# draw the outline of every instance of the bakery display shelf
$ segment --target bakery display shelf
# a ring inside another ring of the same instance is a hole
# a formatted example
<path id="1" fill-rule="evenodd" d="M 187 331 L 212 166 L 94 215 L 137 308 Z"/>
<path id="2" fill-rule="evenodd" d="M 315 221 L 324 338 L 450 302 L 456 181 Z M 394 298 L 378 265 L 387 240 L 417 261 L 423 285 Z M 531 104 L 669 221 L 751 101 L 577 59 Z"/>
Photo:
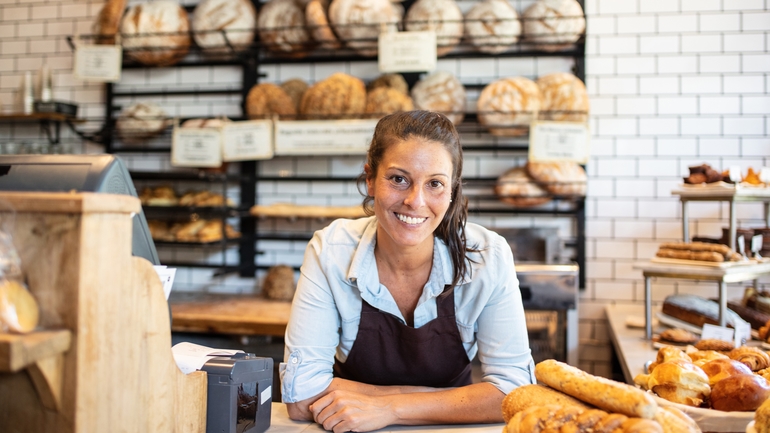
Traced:
<path id="1" fill-rule="evenodd" d="M 244 240 L 240 237 L 236 238 L 225 238 L 204 242 L 189 242 L 179 241 L 153 240 L 156 247 L 198 247 L 203 248 L 236 245 Z"/>
<path id="2" fill-rule="evenodd" d="M 158 206 L 142 205 L 146 217 L 152 219 L 168 219 L 177 218 L 183 214 L 188 220 L 192 220 L 200 218 L 207 219 L 212 219 L 236 217 L 247 215 L 249 214 L 249 208 L 225 206 Z"/>
<path id="3" fill-rule="evenodd" d="M 40 330 L 25 334 L 18 334 L 0 333 L 0 373 L 11 373 L 19 371 L 41 361 L 60 355 L 69 350 L 72 336 L 71 331 L 64 329 L 60 330 Z"/>
<path id="4" fill-rule="evenodd" d="M 222 182 L 226 182 L 230 183 L 237 182 L 243 179 L 243 176 L 239 174 L 215 172 L 195 169 L 194 170 L 180 171 L 157 172 L 139 171 L 129 171 L 131 178 L 135 181 L 196 181 L 213 183 Z"/>

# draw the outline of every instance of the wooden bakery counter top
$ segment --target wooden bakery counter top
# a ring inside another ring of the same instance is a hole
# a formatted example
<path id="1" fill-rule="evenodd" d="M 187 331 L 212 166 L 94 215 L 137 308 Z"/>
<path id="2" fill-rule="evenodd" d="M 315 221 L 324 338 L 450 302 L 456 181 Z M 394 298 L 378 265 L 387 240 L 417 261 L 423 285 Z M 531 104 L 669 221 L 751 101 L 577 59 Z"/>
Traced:
<path id="1" fill-rule="evenodd" d="M 177 332 L 219 333 L 223 334 L 284 336 L 290 313 L 291 303 L 286 301 L 275 301 L 252 295 L 171 292 L 169 303 L 171 307 L 172 321 L 171 330 Z"/>

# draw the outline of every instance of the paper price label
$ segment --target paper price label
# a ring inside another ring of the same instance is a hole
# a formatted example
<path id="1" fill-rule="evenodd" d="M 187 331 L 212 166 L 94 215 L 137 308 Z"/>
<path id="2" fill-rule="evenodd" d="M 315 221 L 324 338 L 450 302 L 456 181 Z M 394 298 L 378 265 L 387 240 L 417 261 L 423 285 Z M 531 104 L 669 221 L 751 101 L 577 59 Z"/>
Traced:
<path id="1" fill-rule="evenodd" d="M 248 160 L 269 159 L 273 157 L 273 122 L 270 120 L 255 120 L 249 121 L 227 123 L 223 126 L 222 131 L 223 161 L 239 161 Z"/>
<path id="2" fill-rule="evenodd" d="M 435 70 L 437 61 L 436 43 L 436 33 L 432 31 L 406 31 L 391 33 L 380 33 L 378 40 L 378 64 L 380 72 L 386 73 L 403 72 L 421 72 Z"/>
<path id="3" fill-rule="evenodd" d="M 722 327 L 710 324 L 704 324 L 702 330 L 701 339 L 716 339 L 730 342 L 734 342 L 734 329 L 725 327 Z"/>
<path id="4" fill-rule="evenodd" d="M 218 167 L 222 165 L 222 152 L 221 147 L 222 135 L 220 129 L 208 128 L 182 128 L 174 127 L 172 143 L 171 162 L 172 166 L 189 167 Z"/>
<path id="5" fill-rule="evenodd" d="M 587 163 L 589 155 L 589 139 L 590 135 L 587 124 L 574 122 L 562 122 L 538 121 L 531 124 L 529 150 L 529 160 L 536 161 L 572 161 L 582 164 Z"/>
<path id="6" fill-rule="evenodd" d="M 366 153 L 370 144 L 377 121 L 373 120 L 304 121 L 277 121 L 275 125 L 275 155 L 361 155 Z"/>
<path id="7" fill-rule="evenodd" d="M 122 64 L 122 48 L 117 45 L 80 45 L 75 47 L 73 74 L 76 79 L 84 81 L 103 82 L 116 82 L 120 81 Z"/>
<path id="8" fill-rule="evenodd" d="M 734 334 L 735 347 L 739 347 L 743 345 L 751 339 L 751 327 L 749 323 L 741 320 L 734 324 L 735 327 Z"/>

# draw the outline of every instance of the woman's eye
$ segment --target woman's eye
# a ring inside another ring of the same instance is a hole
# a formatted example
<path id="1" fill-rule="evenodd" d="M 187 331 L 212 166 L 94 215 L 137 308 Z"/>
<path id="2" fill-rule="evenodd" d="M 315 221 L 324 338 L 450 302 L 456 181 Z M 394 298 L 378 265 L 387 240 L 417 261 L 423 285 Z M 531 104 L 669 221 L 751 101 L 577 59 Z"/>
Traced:
<path id="1" fill-rule="evenodd" d="M 433 188 L 439 188 L 443 186 L 443 183 L 439 181 L 435 180 L 433 181 L 432 181 L 428 184 Z"/>
<path id="2" fill-rule="evenodd" d="M 396 175 L 391 178 L 394 183 L 401 184 L 406 182 L 406 179 L 402 176 L 398 176 Z"/>

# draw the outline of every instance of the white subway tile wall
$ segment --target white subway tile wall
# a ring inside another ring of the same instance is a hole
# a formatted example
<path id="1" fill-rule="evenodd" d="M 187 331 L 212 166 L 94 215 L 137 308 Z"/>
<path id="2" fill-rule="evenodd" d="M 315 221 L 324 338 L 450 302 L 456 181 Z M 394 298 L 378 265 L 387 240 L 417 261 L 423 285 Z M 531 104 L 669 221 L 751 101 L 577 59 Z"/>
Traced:
<path id="1" fill-rule="evenodd" d="M 580 367 L 597 374 L 611 375 L 611 347 L 603 307 L 609 303 L 640 303 L 644 300 L 641 274 L 633 269 L 633 263 L 653 256 L 659 243 L 682 238 L 681 206 L 671 193 L 691 165 L 708 163 L 720 170 L 736 164 L 744 170 L 770 165 L 770 0 L 647 0 L 641 1 L 585 0 L 588 29 L 586 49 L 586 83 L 592 99 L 592 155 L 587 167 L 589 175 L 587 207 L 587 286 L 580 299 Z M 0 112 L 11 113 L 19 84 L 25 72 L 35 73 L 45 63 L 53 70 L 55 98 L 76 102 L 84 118 L 97 119 L 104 115 L 104 86 L 75 80 L 72 74 L 72 50 L 65 37 L 89 33 L 92 20 L 103 4 L 102 0 L 1 0 L 0 5 Z M 116 91 L 164 89 L 238 89 L 241 71 L 231 67 L 127 69 Z M 571 70 L 571 61 L 558 58 L 489 58 L 481 59 L 441 59 L 437 68 L 457 74 L 465 84 L 483 83 L 500 76 L 521 75 L 533 78 L 549 72 Z M 356 184 L 344 182 L 259 182 L 256 190 L 261 203 L 290 202 L 305 204 L 349 205 L 361 202 Z M 277 157 L 258 166 L 263 176 L 355 176 L 362 170 L 362 157 L 321 158 Z M 264 66 L 265 81 L 278 82 L 297 76 L 313 83 L 341 70 L 369 81 L 378 75 L 376 62 L 323 63 Z M 173 116 L 241 116 L 240 99 L 236 94 L 209 97 L 183 96 L 148 98 L 158 103 Z M 210 269 L 184 268 L 178 272 L 175 290 L 246 292 L 258 290 L 262 272 L 256 278 L 214 277 Z M 728 214 L 726 205 L 717 203 L 692 203 L 690 231 L 697 236 L 720 237 Z M 557 227 L 563 236 L 574 236 L 573 222 L 564 218 L 483 216 L 473 220 L 492 227 Z M 300 265 L 304 250 L 304 242 L 260 241 L 258 264 L 283 263 Z M 464 169 L 467 175 L 494 176 L 524 160 L 525 155 L 503 158 L 467 151 Z M 160 249 L 162 261 L 236 262 L 237 251 L 211 252 L 195 249 Z M 653 298 L 657 303 L 675 291 L 713 296 L 714 285 L 683 281 L 659 280 L 653 283 Z M 171 170 L 169 158 L 155 153 L 122 154 L 131 169 L 152 171 Z M 37 126 L 0 124 L 0 142 L 46 141 Z M 328 221 L 299 222 L 259 220 L 258 229 L 303 232 L 323 227 Z M 744 204 L 738 207 L 739 226 L 756 227 L 763 224 L 763 212 L 759 204 Z M 62 127 L 62 141 L 84 152 L 98 152 L 102 149 Z M 511 2 L 520 12 L 533 1 L 525 0 Z M 100 126 L 98 119 L 81 126 L 91 132 Z M 237 201 L 239 191 L 232 186 L 225 192 Z M 123 106 L 138 99 L 127 96 L 119 101 Z M 740 286 L 730 287 L 731 296 L 740 296 Z M 471 111 L 478 92 L 469 92 Z M 467 9 L 472 2 L 463 1 L 460 8 Z"/>

